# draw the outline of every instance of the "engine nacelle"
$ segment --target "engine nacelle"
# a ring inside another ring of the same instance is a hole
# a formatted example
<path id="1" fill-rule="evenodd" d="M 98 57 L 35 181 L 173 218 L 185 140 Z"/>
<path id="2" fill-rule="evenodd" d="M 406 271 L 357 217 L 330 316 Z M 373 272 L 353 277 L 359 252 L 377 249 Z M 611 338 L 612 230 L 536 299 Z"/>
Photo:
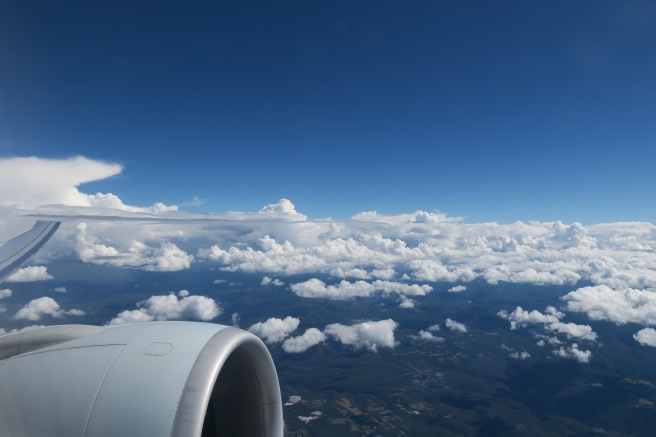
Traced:
<path id="1" fill-rule="evenodd" d="M 25 437 L 65 436 L 70 437 L 127 437 L 164 436 L 178 437 L 245 436 L 280 437 L 283 433 L 282 405 L 277 375 L 270 354 L 262 342 L 252 334 L 235 328 L 212 324 L 188 322 L 148 322 L 106 327 L 76 325 L 48 327 L 0 337 L 0 436 Z"/>

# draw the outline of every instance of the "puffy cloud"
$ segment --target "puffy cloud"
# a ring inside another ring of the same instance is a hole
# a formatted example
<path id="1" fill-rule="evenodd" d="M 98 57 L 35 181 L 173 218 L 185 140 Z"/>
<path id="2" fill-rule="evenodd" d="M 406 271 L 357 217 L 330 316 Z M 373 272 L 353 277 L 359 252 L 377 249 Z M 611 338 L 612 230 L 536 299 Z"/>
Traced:
<path id="1" fill-rule="evenodd" d="M 183 289 L 178 292 L 178 296 L 184 298 L 184 297 L 188 297 L 190 294 L 191 293 L 187 290 Z"/>
<path id="2" fill-rule="evenodd" d="M 633 337 L 637 341 L 642 345 L 646 345 L 656 347 L 656 330 L 652 328 L 646 328 L 637 332 Z"/>
<path id="3" fill-rule="evenodd" d="M 264 276 L 260 284 L 261 285 L 266 286 L 270 284 L 276 286 L 284 286 L 285 284 L 284 282 L 278 279 L 273 279 L 267 276 Z"/>
<path id="4" fill-rule="evenodd" d="M 376 352 L 379 347 L 393 348 L 395 346 L 394 331 L 398 325 L 395 321 L 391 319 L 365 322 L 348 326 L 339 323 L 327 325 L 324 332 L 345 345 L 351 346 L 357 349 L 367 349 L 371 351 Z"/>
<path id="5" fill-rule="evenodd" d="M 432 291 L 432 287 L 426 285 L 408 284 L 396 282 L 377 280 L 373 282 L 357 281 L 353 283 L 346 281 L 342 281 L 335 285 L 327 285 L 319 279 L 314 278 L 301 283 L 292 284 L 290 288 L 296 295 L 309 298 L 327 298 L 337 300 L 351 299 L 357 297 L 367 297 L 377 292 L 381 292 L 384 294 L 397 294 L 407 296 L 422 296 Z"/>
<path id="6" fill-rule="evenodd" d="M 325 341 L 326 339 L 326 334 L 315 328 L 310 328 L 302 335 L 285 340 L 282 347 L 285 352 L 292 353 L 299 353 L 304 352 L 311 347 Z"/>
<path id="7" fill-rule="evenodd" d="M 548 330 L 567 335 L 568 338 L 576 338 L 593 341 L 597 340 L 597 335 L 590 326 L 571 323 L 564 323 L 560 321 L 565 315 L 552 306 L 548 306 L 544 314 L 536 310 L 528 312 L 519 306 L 512 312 L 502 311 L 498 312 L 499 316 L 509 321 L 512 330 L 530 325 L 541 324 Z"/>
<path id="8" fill-rule="evenodd" d="M 568 338 L 577 338 L 583 340 L 595 341 L 597 339 L 597 335 L 592 329 L 589 325 L 582 325 L 571 323 L 567 323 L 557 322 L 546 325 L 548 329 L 559 333 L 566 334 Z"/>
<path id="9" fill-rule="evenodd" d="M 158 320 L 190 320 L 209 321 L 221 314 L 221 310 L 219 306 L 213 299 L 203 296 L 187 296 L 180 299 L 173 293 L 167 295 L 163 295 L 153 296 L 137 304 L 139 308 L 135 310 L 126 310 L 120 313 L 108 323 L 111 325 Z"/>
<path id="10" fill-rule="evenodd" d="M 524 360 L 528 359 L 531 356 L 529 352 L 523 351 L 521 352 L 511 352 L 509 355 L 509 357 L 513 358 L 513 359 Z"/>
<path id="11" fill-rule="evenodd" d="M 570 311 L 586 313 L 592 320 L 606 320 L 621 324 L 632 322 L 647 325 L 656 325 L 656 291 L 628 289 L 615 290 L 606 285 L 600 285 L 580 288 L 562 297 Z"/>
<path id="12" fill-rule="evenodd" d="M 399 308 L 406 309 L 411 309 L 415 307 L 415 302 L 411 299 L 410 299 L 405 296 L 401 296 L 401 301 L 399 305 Z"/>
<path id="13" fill-rule="evenodd" d="M 29 206 L 56 204 L 76 206 L 105 208 L 133 212 L 146 212 L 155 213 L 176 210 L 177 207 L 164 205 L 159 203 L 147 208 L 134 207 L 123 204 L 118 197 L 110 193 L 106 194 L 100 193 L 91 195 L 80 192 L 77 187 L 84 183 L 96 181 L 120 174 L 123 169 L 121 165 L 89 159 L 79 156 L 65 159 L 50 159 L 31 157 L 0 158 L 0 198 L 4 204 Z"/>
<path id="14" fill-rule="evenodd" d="M 393 279 L 396 273 L 394 269 L 392 268 L 388 268 L 384 269 L 375 269 L 370 273 L 372 277 L 383 280 L 389 280 Z"/>
<path id="15" fill-rule="evenodd" d="M 589 363 L 592 353 L 588 350 L 585 351 L 578 349 L 578 344 L 574 343 L 567 349 L 562 347 L 557 350 L 552 351 L 554 355 L 564 358 L 574 359 L 582 363 Z"/>
<path id="16" fill-rule="evenodd" d="M 78 309 L 74 309 L 67 311 L 63 310 L 55 300 L 49 297 L 42 297 L 31 301 L 22 308 L 14 315 L 13 319 L 36 321 L 40 320 L 43 315 L 49 315 L 55 318 L 60 318 L 66 315 L 73 315 L 78 316 L 85 315 L 84 311 Z"/>
<path id="17" fill-rule="evenodd" d="M 462 285 L 457 285 L 459 286 L 455 286 L 447 290 L 447 292 L 456 293 L 466 291 L 466 287 Z"/>
<path id="18" fill-rule="evenodd" d="M 231 318 L 231 322 L 233 327 L 239 328 L 239 324 L 241 320 L 240 315 L 236 312 L 232 314 Z"/>
<path id="19" fill-rule="evenodd" d="M 446 340 L 443 337 L 435 336 L 430 331 L 420 330 L 417 336 L 411 336 L 412 339 L 427 341 L 437 343 L 442 343 Z"/>
<path id="20" fill-rule="evenodd" d="M 10 289 L 1 289 L 0 292 L 0 299 L 2 299 L 7 298 L 12 296 L 12 290 Z"/>
<path id="21" fill-rule="evenodd" d="M 300 323 L 300 319 L 289 316 L 284 319 L 275 318 L 271 318 L 264 322 L 259 322 L 248 328 L 248 330 L 264 340 L 268 344 L 278 343 L 284 340 L 297 329 Z"/>
<path id="22" fill-rule="evenodd" d="M 392 215 L 365 212 L 346 220 L 310 219 L 297 211 L 292 202 L 286 199 L 264 206 L 257 212 L 229 212 L 211 215 L 186 212 L 160 203 L 147 207 L 127 206 L 116 195 L 109 193 L 86 194 L 78 189 L 82 184 L 121 174 L 121 165 L 78 157 L 57 160 L 30 158 L 0 158 L 0 196 L 4 231 L 20 230 L 27 214 L 67 217 L 66 222 L 36 259 L 50 260 L 78 256 L 83 262 L 158 271 L 175 271 L 190 268 L 193 262 L 206 262 L 224 271 L 258 273 L 287 282 L 285 276 L 301 274 L 318 277 L 325 275 L 350 281 L 330 285 L 302 282 L 301 292 L 310 292 L 311 285 L 327 298 L 346 298 L 375 293 L 413 295 L 406 290 L 388 291 L 374 285 L 376 280 L 393 284 L 396 277 L 400 281 L 450 282 L 453 291 L 477 278 L 492 284 L 502 282 L 571 285 L 584 281 L 591 283 L 597 295 L 611 296 L 613 303 L 607 307 L 579 289 L 569 294 L 568 309 L 590 313 L 591 317 L 623 323 L 633 321 L 646 325 L 654 324 L 651 293 L 656 293 L 656 225 L 644 222 L 599 224 L 587 226 L 559 222 L 467 223 L 438 212 L 417 211 L 413 213 Z"/>
<path id="23" fill-rule="evenodd" d="M 48 280 L 53 279 L 53 276 L 48 273 L 46 267 L 42 266 L 32 266 L 26 267 L 20 269 L 7 279 L 6 282 L 28 282 Z"/>
<path id="24" fill-rule="evenodd" d="M 260 209 L 259 214 L 266 215 L 271 215 L 279 217 L 287 218 L 295 220 L 305 220 L 307 217 L 304 215 L 297 212 L 294 204 L 290 200 L 282 198 L 277 203 L 266 205 Z"/>
<path id="25" fill-rule="evenodd" d="M 173 243 L 169 242 L 160 243 L 160 248 L 150 247 L 139 241 L 132 241 L 127 250 L 121 251 L 112 246 L 97 242 L 95 238 L 89 237 L 87 231 L 88 225 L 84 222 L 77 225 L 78 233 L 76 237 L 77 249 L 80 257 L 83 261 L 95 264 L 110 265 L 120 267 L 140 267 L 145 270 L 163 272 L 184 270 L 189 268 L 195 256 L 188 254 Z"/>
<path id="26" fill-rule="evenodd" d="M 455 321 L 449 318 L 447 318 L 445 323 L 447 327 L 448 328 L 454 331 L 458 332 L 465 333 L 468 331 L 465 325 L 461 323 Z"/>
<path id="27" fill-rule="evenodd" d="M 547 324 L 559 322 L 560 317 L 547 310 L 548 314 L 543 314 L 536 310 L 529 312 L 525 310 L 519 305 L 513 312 L 509 313 L 504 310 L 497 313 L 502 318 L 507 319 L 510 323 L 512 330 L 529 325 L 536 324 Z"/>
<path id="28" fill-rule="evenodd" d="M 412 260 L 407 263 L 408 267 L 414 270 L 413 275 L 417 280 L 435 282 L 441 281 L 448 282 L 468 282 L 474 280 L 478 276 L 470 267 L 450 269 L 444 266 L 440 261 L 430 260 Z"/>

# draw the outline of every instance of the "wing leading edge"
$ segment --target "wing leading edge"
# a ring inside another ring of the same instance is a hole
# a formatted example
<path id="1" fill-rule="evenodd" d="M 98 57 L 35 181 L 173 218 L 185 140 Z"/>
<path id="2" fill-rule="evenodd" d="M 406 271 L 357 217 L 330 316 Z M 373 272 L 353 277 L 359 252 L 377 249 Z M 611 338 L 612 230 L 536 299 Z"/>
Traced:
<path id="1" fill-rule="evenodd" d="M 61 223 L 56 221 L 37 221 L 33 227 L 27 231 L 15 237 L 0 244 L 0 284 L 8 278 L 24 265 L 48 240 L 57 230 Z"/>

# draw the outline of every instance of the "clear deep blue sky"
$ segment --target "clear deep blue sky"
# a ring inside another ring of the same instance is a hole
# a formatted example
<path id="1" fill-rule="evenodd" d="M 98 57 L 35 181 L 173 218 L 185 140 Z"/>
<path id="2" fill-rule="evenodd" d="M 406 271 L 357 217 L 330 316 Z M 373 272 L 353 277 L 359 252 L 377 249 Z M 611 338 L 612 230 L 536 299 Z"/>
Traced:
<path id="1" fill-rule="evenodd" d="M 342 218 L 367 209 L 383 212 L 442 211 L 474 221 L 554 220 L 593 222 L 625 220 L 655 220 L 656 201 L 656 3 L 648 1 L 318 1 L 146 2 L 35 1 L 5 0 L 0 5 L 0 156 L 66 157 L 78 154 L 124 164 L 124 175 L 80 188 L 87 192 L 114 192 L 128 204 L 181 203 L 196 196 L 207 200 L 197 211 L 253 210 L 286 196 L 309 216 Z"/>

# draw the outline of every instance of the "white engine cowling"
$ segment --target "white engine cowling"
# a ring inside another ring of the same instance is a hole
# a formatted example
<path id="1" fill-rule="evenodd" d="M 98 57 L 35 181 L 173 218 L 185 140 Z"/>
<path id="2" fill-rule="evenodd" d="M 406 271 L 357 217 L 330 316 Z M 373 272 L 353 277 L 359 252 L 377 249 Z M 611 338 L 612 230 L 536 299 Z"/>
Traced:
<path id="1" fill-rule="evenodd" d="M 76 325 L 48 327 L 0 337 L 0 436 L 134 437 L 155 436 L 179 437 L 246 436 L 278 437 L 283 435 L 282 404 L 277 376 L 271 356 L 262 342 L 252 334 L 235 328 L 212 324 L 188 322 L 149 322 L 107 327 Z"/>

